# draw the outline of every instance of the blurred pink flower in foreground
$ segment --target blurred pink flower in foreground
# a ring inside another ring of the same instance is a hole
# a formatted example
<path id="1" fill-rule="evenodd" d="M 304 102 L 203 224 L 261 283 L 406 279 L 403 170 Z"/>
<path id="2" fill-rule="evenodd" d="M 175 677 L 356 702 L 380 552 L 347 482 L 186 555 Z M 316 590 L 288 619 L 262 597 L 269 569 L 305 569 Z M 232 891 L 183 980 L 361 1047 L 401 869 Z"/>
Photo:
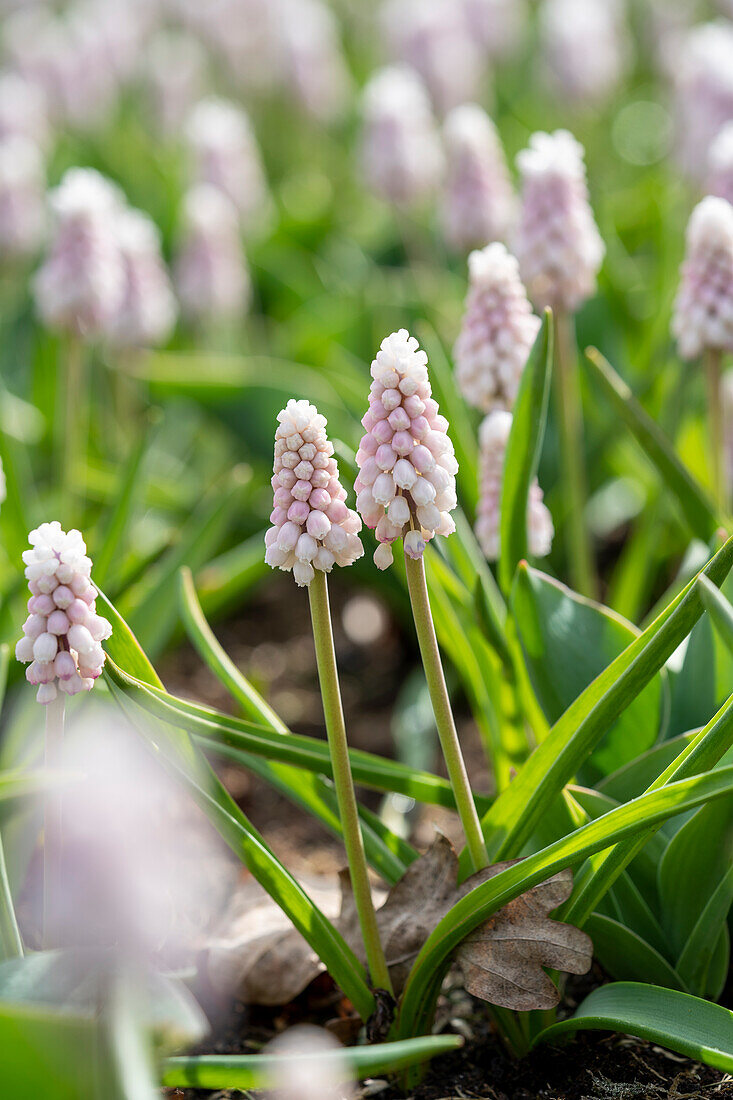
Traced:
<path id="1" fill-rule="evenodd" d="M 480 491 L 476 525 L 476 536 L 487 558 L 491 561 L 498 560 L 500 552 L 501 497 L 506 451 L 513 419 L 509 412 L 497 410 L 489 414 L 481 424 L 479 433 L 480 453 Z M 551 514 L 543 502 L 543 494 L 536 479 L 530 487 L 527 516 L 528 550 L 532 557 L 544 557 L 550 552 L 554 531 Z"/>
<path id="2" fill-rule="evenodd" d="M 613 92 L 625 74 L 629 62 L 630 46 L 623 20 L 623 11 L 617 0 L 544 0 L 540 12 L 540 30 L 543 59 L 549 81 L 567 98 L 583 105 L 589 101 L 603 100 Z"/>
<path id="3" fill-rule="evenodd" d="M 454 348 L 454 356 L 457 382 L 466 400 L 486 414 L 495 408 L 510 409 L 514 403 L 529 353 L 539 330 L 540 322 L 534 314 L 519 276 L 518 262 L 506 249 L 504 245 L 497 242 L 469 255 L 469 289 L 461 331 Z"/>
<path id="4" fill-rule="evenodd" d="M 551 134 L 539 132 L 532 135 L 528 148 L 518 155 L 517 161 L 522 179 L 522 205 L 515 250 L 519 261 L 521 275 L 531 299 L 537 308 L 547 307 L 572 313 L 595 292 L 597 275 L 606 250 L 594 220 L 589 201 L 583 148 L 567 130 L 559 130 Z"/>
<path id="5" fill-rule="evenodd" d="M 166 135 L 177 134 L 194 105 L 201 98 L 206 82 L 206 55 L 196 38 L 183 30 L 160 30 L 147 44 L 140 67 L 140 77 L 147 94 L 157 126 Z"/>
<path id="6" fill-rule="evenodd" d="M 180 242 L 174 266 L 175 284 L 184 316 L 196 322 L 231 320 L 246 312 L 251 292 L 250 281 L 242 246 L 239 218 L 235 206 L 225 194 L 211 185 L 201 184 L 187 191 L 184 202 Z"/>
<path id="7" fill-rule="evenodd" d="M 351 78 L 344 59 L 338 23 L 333 11 L 321 0 L 276 0 L 274 8 L 284 84 L 288 87 L 303 110 L 317 120 L 327 123 L 343 117 L 347 109 L 352 90 Z"/>
<path id="8" fill-rule="evenodd" d="M 695 207 L 688 224 L 686 255 L 681 271 L 681 281 L 674 308 L 672 331 L 677 340 L 680 355 L 686 359 L 695 359 L 708 349 L 727 351 L 733 351 L 733 207 L 724 198 L 708 196 Z"/>
<path id="9" fill-rule="evenodd" d="M 379 569 L 386 569 L 392 562 L 392 543 L 402 536 L 406 555 L 414 559 L 422 556 L 426 543 L 437 534 L 447 536 L 456 529 L 450 514 L 457 506 L 455 478 L 458 468 L 453 446 L 448 434 L 448 423 L 431 394 L 426 354 L 404 328 L 384 338 L 371 368 L 372 381 L 367 412 L 362 420 L 365 432 L 355 459 L 360 471 L 355 483 L 358 510 L 367 526 L 374 529 L 379 545 L 373 558 Z"/>
<path id="10" fill-rule="evenodd" d="M 354 1096 L 353 1075 L 348 1066 L 345 1056 L 339 1058 L 339 1052 L 343 1052 L 343 1048 L 326 1030 L 308 1025 L 299 1025 L 286 1031 L 267 1045 L 263 1055 L 278 1058 L 278 1065 L 274 1077 L 272 1090 L 268 1090 L 269 1100 L 350 1100 Z"/>
<path id="11" fill-rule="evenodd" d="M 160 234 L 158 228 L 147 215 L 137 209 L 125 208 L 115 220 L 115 230 L 124 272 L 124 292 L 122 302 L 108 335 L 117 346 L 134 347 L 154 346 L 165 342 L 175 325 L 177 308 L 168 273 L 162 256 Z"/>
<path id="12" fill-rule="evenodd" d="M 446 178 L 442 218 L 446 240 L 457 251 L 480 247 L 493 241 L 506 239 L 515 218 L 517 205 L 499 136 L 493 123 L 484 110 L 476 104 L 463 104 L 450 111 L 446 117 L 444 127 L 446 158 Z"/>
<path id="13" fill-rule="evenodd" d="M 721 129 L 711 144 L 709 155 L 708 190 L 710 194 L 725 198 L 729 203 L 733 203 L 733 120 Z"/>
<path id="14" fill-rule="evenodd" d="M 684 169 L 695 179 L 702 180 L 707 170 L 709 150 L 712 142 L 724 124 L 733 119 L 733 23 L 723 19 L 710 23 L 697 25 L 681 38 L 675 54 L 676 63 L 673 74 L 677 115 L 677 131 L 679 155 Z"/>
<path id="15" fill-rule="evenodd" d="M 407 67 L 387 67 L 374 74 L 364 89 L 362 102 L 363 124 L 361 161 L 366 183 L 376 195 L 398 206 L 416 205 L 434 194 L 443 171 L 444 162 L 438 134 L 427 93 L 417 74 Z"/>
<path id="16" fill-rule="evenodd" d="M 46 223 L 45 171 L 42 157 L 37 147 L 28 139 L 17 135 L 0 140 L 0 248 L 7 259 L 33 255 L 43 240 Z"/>
<path id="17" fill-rule="evenodd" d="M 362 525 L 358 514 L 346 506 L 346 492 L 341 485 L 333 447 L 326 434 L 326 420 L 309 401 L 291 399 L 279 415 L 275 437 L 273 477 L 271 482 L 274 493 L 273 508 L 270 518 L 272 525 L 265 536 L 266 562 L 272 567 L 292 572 L 298 586 L 309 586 L 316 569 L 328 573 L 334 565 L 348 566 L 364 554 L 359 534 Z"/>
<path id="18" fill-rule="evenodd" d="M 6 70 L 0 74 L 0 142 L 15 136 L 28 140 L 41 149 L 45 149 L 49 138 L 49 126 L 47 117 L 45 96 L 41 88 L 12 70 Z"/>
<path id="19" fill-rule="evenodd" d="M 513 53 L 519 46 L 526 30 L 527 18 L 527 9 L 526 0 L 462 0 L 463 9 L 467 20 L 470 33 L 475 36 L 488 57 L 493 60 L 503 60 Z"/>

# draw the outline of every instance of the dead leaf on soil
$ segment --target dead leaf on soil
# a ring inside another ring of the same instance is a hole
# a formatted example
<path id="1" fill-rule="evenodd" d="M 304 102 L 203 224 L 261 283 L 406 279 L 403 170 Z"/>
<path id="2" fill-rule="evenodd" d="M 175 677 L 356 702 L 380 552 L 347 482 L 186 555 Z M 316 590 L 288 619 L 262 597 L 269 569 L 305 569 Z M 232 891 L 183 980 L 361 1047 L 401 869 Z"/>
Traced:
<path id="1" fill-rule="evenodd" d="M 592 943 L 587 935 L 574 927 L 549 919 L 549 913 L 566 900 L 572 890 L 572 872 L 561 872 L 506 905 L 472 933 L 458 948 L 453 959 L 461 966 L 467 991 L 500 1007 L 519 1010 L 542 1009 L 556 1005 L 560 996 L 543 966 L 579 975 L 588 971 L 592 961 Z M 236 896 L 223 924 L 223 933 L 209 945 L 207 962 L 211 983 L 222 993 L 235 993 L 246 1003 L 277 1005 L 289 1003 L 324 969 L 318 958 L 273 902 L 256 885 L 248 882 Z M 458 859 L 449 841 L 439 834 L 429 851 L 410 866 L 378 910 L 377 919 L 395 991 L 399 996 L 414 960 L 433 929 L 457 901 L 475 887 L 517 861 L 495 864 L 457 885 Z M 334 922 L 355 953 L 364 961 L 358 918 L 347 872 L 340 873 L 341 907 L 336 917 L 338 892 L 333 884 L 304 883 L 315 902 Z"/>

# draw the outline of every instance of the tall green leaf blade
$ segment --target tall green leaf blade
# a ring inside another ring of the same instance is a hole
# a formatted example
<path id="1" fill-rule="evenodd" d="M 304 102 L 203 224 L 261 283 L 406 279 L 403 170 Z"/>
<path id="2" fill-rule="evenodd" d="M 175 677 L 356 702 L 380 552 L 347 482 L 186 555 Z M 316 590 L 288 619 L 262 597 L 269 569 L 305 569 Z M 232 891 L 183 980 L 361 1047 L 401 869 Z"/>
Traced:
<path id="1" fill-rule="evenodd" d="M 684 981 L 666 959 L 650 944 L 626 925 L 600 913 L 593 913 L 585 926 L 593 942 L 595 955 L 607 973 L 617 981 L 641 981 L 683 991 L 689 991 Z"/>
<path id="2" fill-rule="evenodd" d="M 595 990 L 581 1004 L 573 1017 L 551 1026 L 537 1036 L 535 1043 L 553 1041 L 578 1030 L 600 1030 L 617 1031 L 650 1040 L 683 1055 L 729 1073 L 733 1073 L 733 1011 L 678 991 L 637 983 L 614 983 Z"/>
<path id="3" fill-rule="evenodd" d="M 719 635 L 729 650 L 733 653 L 733 607 L 720 590 L 705 578 L 701 576 L 701 597 Z"/>
<path id="4" fill-rule="evenodd" d="M 728 961 L 728 954 L 725 950 L 725 942 L 721 947 L 721 939 L 726 937 L 726 923 L 733 901 L 733 867 L 730 867 L 707 900 L 678 958 L 677 969 L 690 991 L 707 992 L 710 997 L 717 1000 L 722 990 L 720 981 L 716 985 L 714 961 L 716 955 L 722 954 L 724 963 Z M 727 977 L 727 965 L 722 975 L 722 985 Z"/>

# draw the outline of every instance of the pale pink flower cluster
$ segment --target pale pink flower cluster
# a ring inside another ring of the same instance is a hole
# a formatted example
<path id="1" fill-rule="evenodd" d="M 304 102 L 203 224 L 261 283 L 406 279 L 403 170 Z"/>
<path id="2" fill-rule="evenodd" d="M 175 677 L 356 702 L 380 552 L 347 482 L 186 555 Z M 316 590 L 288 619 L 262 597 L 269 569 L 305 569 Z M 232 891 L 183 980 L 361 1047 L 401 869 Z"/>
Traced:
<path id="1" fill-rule="evenodd" d="M 32 549 L 24 552 L 25 574 L 32 595 L 28 603 L 29 616 L 23 626 L 23 635 L 16 647 L 16 659 L 28 665 L 25 676 L 31 684 L 38 685 L 37 700 L 45 705 L 57 698 L 57 690 L 72 696 L 82 690 L 90 691 L 102 671 L 106 655 L 100 643 L 111 636 L 112 628 L 108 621 L 96 613 L 96 591 L 90 579 L 92 562 L 86 554 L 86 547 L 79 530 L 63 531 L 57 520 L 30 532 L 29 539 Z"/>
<path id="2" fill-rule="evenodd" d="M 181 307 L 186 316 L 198 323 L 210 320 L 228 320 L 236 317 L 247 308 L 251 291 L 250 279 L 242 247 L 239 216 L 235 206 L 223 192 L 211 185 L 200 184 L 187 192 L 184 203 L 182 232 L 174 269 L 176 287 Z"/>
<path id="3" fill-rule="evenodd" d="M 722 198 L 708 195 L 695 208 L 688 223 L 686 257 L 682 266 L 680 287 L 675 303 L 672 328 L 681 356 L 686 359 L 698 358 L 707 348 L 733 352 L 733 206 Z"/>
<path id="4" fill-rule="evenodd" d="M 268 192 L 260 155 L 249 118 L 241 107 L 224 99 L 209 97 L 199 102 L 190 114 L 185 130 L 186 137 L 194 164 L 194 181 L 215 187 L 228 197 L 239 212 L 244 228 L 251 228 L 268 204 Z"/>
<path id="5" fill-rule="evenodd" d="M 277 0 L 209 0 L 203 5 L 200 0 L 174 0 L 178 16 L 197 39 L 204 41 L 226 68 L 226 74 L 236 87 L 248 93 L 272 92 L 283 80 L 279 43 Z"/>
<path id="6" fill-rule="evenodd" d="M 326 123 L 343 117 L 347 109 L 352 89 L 351 80 L 343 54 L 338 23 L 332 10 L 321 0 L 276 0 L 275 7 L 282 71 L 285 85 L 303 111 L 317 120 Z"/>
<path id="7" fill-rule="evenodd" d="M 704 179 L 707 168 L 710 145 L 725 123 L 733 119 L 733 22 L 722 19 L 711 23 L 695 25 L 679 42 L 673 75 L 677 113 L 677 131 L 679 155 L 684 168 L 694 179 Z"/>
<path id="8" fill-rule="evenodd" d="M 40 87 L 11 70 L 0 72 L 0 142 L 12 137 L 21 137 L 31 142 L 41 149 L 46 149 L 49 137 L 49 128 L 45 97 Z"/>
<path id="9" fill-rule="evenodd" d="M 309 401 L 291 399 L 279 415 L 275 439 L 273 477 L 274 503 L 270 519 L 273 526 L 267 532 L 265 561 L 272 567 L 292 572 L 298 586 L 309 586 L 317 570 L 330 572 L 334 564 L 349 566 L 364 554 L 359 534 L 362 525 L 358 514 L 346 506 L 346 492 L 341 485 L 333 447 L 326 434 L 326 420 Z"/>
<path id="10" fill-rule="evenodd" d="M 540 132 L 533 134 L 528 147 L 517 156 L 522 182 L 521 213 L 515 248 L 522 277 L 530 297 L 537 308 L 551 307 L 556 310 L 573 312 L 595 292 L 597 275 L 605 253 L 605 247 L 593 217 L 589 201 L 583 148 L 568 131 L 559 130 L 551 134 Z"/>
<path id="11" fill-rule="evenodd" d="M 476 535 L 487 558 L 491 561 L 497 560 L 500 554 L 501 497 L 506 451 L 512 424 L 512 416 L 508 411 L 496 410 L 488 415 L 479 428 L 480 458 L 480 493 L 476 525 Z M 550 552 L 554 531 L 551 515 L 543 501 L 543 494 L 535 478 L 529 490 L 527 518 L 528 549 L 532 557 L 544 557 Z"/>
<path id="12" fill-rule="evenodd" d="M 5 255 L 11 257 L 22 257 L 34 254 L 42 242 L 46 223 L 45 171 L 42 157 L 38 147 L 26 138 L 17 134 L 0 140 L 0 248 Z"/>
<path id="13" fill-rule="evenodd" d="M 74 168 L 67 172 L 59 185 L 50 195 L 53 226 L 49 253 L 35 280 L 35 298 L 39 314 L 46 325 L 92 338 L 108 331 L 121 304 L 124 288 L 124 274 L 114 229 L 115 222 L 125 201 L 118 188 L 94 169 Z"/>
<path id="14" fill-rule="evenodd" d="M 205 86 L 206 56 L 196 37 L 181 29 L 165 29 L 158 32 L 149 42 L 144 56 L 141 77 L 158 128 L 166 135 L 173 135 L 179 132 L 194 105 L 201 97 Z"/>
<path id="15" fill-rule="evenodd" d="M 540 320 L 534 315 L 519 275 L 518 262 L 501 243 L 495 242 L 482 250 L 472 252 L 469 257 L 469 289 L 461 331 L 454 348 L 456 376 L 460 389 L 469 403 L 487 414 L 494 408 L 509 409 L 513 406 L 526 362 L 540 326 Z"/>
<path id="16" fill-rule="evenodd" d="M 462 0 L 462 5 L 471 35 L 475 36 L 486 56 L 493 60 L 501 60 L 512 54 L 519 46 L 526 30 L 527 20 L 527 9 L 526 0 Z"/>
<path id="17" fill-rule="evenodd" d="M 437 534 L 447 536 L 456 529 L 450 513 L 457 505 L 455 481 L 458 466 L 448 431 L 448 423 L 431 394 L 426 354 L 404 328 L 384 339 L 372 364 L 369 408 L 362 420 L 365 432 L 356 456 L 359 473 L 355 483 L 358 510 L 367 526 L 374 529 L 379 545 L 373 558 L 380 570 L 392 563 L 392 543 L 402 536 L 406 555 L 414 559 L 422 556 L 427 541 Z"/>
<path id="18" fill-rule="evenodd" d="M 602 100 L 615 90 L 627 70 L 630 52 L 628 37 L 623 22 L 623 12 L 617 0 L 544 0 L 540 12 L 540 31 L 543 60 L 548 80 L 567 99 L 580 103 Z"/>
<path id="19" fill-rule="evenodd" d="M 709 155 L 708 186 L 708 193 L 724 198 L 729 202 L 733 204 L 733 120 L 722 128 L 711 144 Z"/>
<path id="20" fill-rule="evenodd" d="M 362 167 L 367 185 L 376 195 L 397 206 L 415 205 L 435 193 L 444 168 L 443 154 L 435 121 L 426 90 L 417 74 L 407 67 L 389 67 L 380 70 L 370 79 L 363 93 Z"/>
<path id="21" fill-rule="evenodd" d="M 444 123 L 444 136 L 447 169 L 443 206 L 443 228 L 447 243 L 458 252 L 507 238 L 516 216 L 516 201 L 499 136 L 493 123 L 484 110 L 476 104 L 464 104 L 449 111 Z"/>
<path id="22" fill-rule="evenodd" d="M 108 335 L 115 345 L 129 347 L 145 347 L 165 343 L 175 325 L 177 314 L 177 307 L 167 268 L 162 257 L 160 231 L 147 215 L 137 209 L 125 208 L 117 216 L 114 227 L 124 274 L 124 290 L 120 306 L 114 317 Z"/>

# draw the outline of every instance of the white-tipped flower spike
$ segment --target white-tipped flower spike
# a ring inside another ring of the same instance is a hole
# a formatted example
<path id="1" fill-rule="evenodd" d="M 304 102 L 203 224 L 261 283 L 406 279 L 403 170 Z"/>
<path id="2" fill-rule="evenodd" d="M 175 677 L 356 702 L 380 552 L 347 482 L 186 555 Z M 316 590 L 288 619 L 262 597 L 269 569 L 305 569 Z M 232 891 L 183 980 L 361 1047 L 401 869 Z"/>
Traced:
<path id="1" fill-rule="evenodd" d="M 573 312 L 595 292 L 596 278 L 605 254 L 605 247 L 595 223 L 589 202 L 583 148 L 568 131 L 559 130 L 551 134 L 540 132 L 532 135 L 528 148 L 518 155 L 517 161 L 522 179 L 522 196 L 520 220 L 515 249 L 519 261 L 521 275 L 531 300 L 538 309 L 549 306 L 556 310 Z"/>
<path id="2" fill-rule="evenodd" d="M 715 22 L 695 26 L 680 40 L 676 53 L 676 63 L 673 75 L 676 101 L 678 148 L 681 162 L 686 171 L 696 180 L 704 179 L 707 168 L 710 145 L 724 124 L 733 118 L 733 23 L 722 19 Z"/>
<path id="3" fill-rule="evenodd" d="M 385 34 L 391 54 L 397 62 L 409 66 L 420 75 L 429 93 L 436 110 L 442 114 L 461 103 L 481 98 L 484 73 L 484 61 L 480 43 L 471 33 L 466 14 L 459 0 L 388 0 L 382 15 Z"/>
<path id="4" fill-rule="evenodd" d="M 484 110 L 476 104 L 464 104 L 453 109 L 446 117 L 444 127 L 446 158 L 446 178 L 442 218 L 445 237 L 449 245 L 458 252 L 480 247 L 493 241 L 507 239 L 516 215 L 516 200 L 510 179 L 502 146 L 494 124 Z"/>
<path id="5" fill-rule="evenodd" d="M 161 30 L 150 40 L 144 58 L 141 76 L 159 129 L 166 135 L 173 135 L 179 131 L 194 105 L 200 98 L 205 84 L 206 58 L 203 50 L 196 38 L 182 30 Z"/>
<path id="6" fill-rule="evenodd" d="M 291 399 L 279 414 L 275 440 L 272 486 L 274 491 L 273 510 L 270 517 L 272 527 L 267 531 L 265 562 L 272 567 L 292 572 L 298 586 L 309 586 L 317 570 L 330 572 L 334 564 L 349 566 L 364 554 L 359 534 L 362 525 L 358 514 L 346 506 L 346 492 L 341 486 L 333 447 L 326 435 L 326 420 L 309 401 Z"/>
<path id="7" fill-rule="evenodd" d="M 351 92 L 351 81 L 344 59 L 337 21 L 332 11 L 320 0 L 277 0 L 275 7 L 284 78 L 297 102 L 306 113 L 318 121 L 328 123 L 342 117 L 347 109 Z"/>
<path id="8" fill-rule="evenodd" d="M 420 349 L 417 340 L 403 329 L 385 338 L 371 366 L 372 381 L 367 412 L 362 420 L 365 431 L 356 458 L 360 473 L 356 480 L 357 508 L 367 526 L 374 529 L 379 545 L 373 558 L 380 569 L 387 568 L 392 560 L 391 544 L 402 536 L 406 555 L 412 558 L 422 557 L 427 541 L 437 534 L 449 536 L 456 528 L 450 513 L 456 506 L 455 476 L 458 468 L 453 446 L 448 434 L 448 421 L 440 415 L 438 405 L 431 395 L 426 353 Z"/>
<path id="9" fill-rule="evenodd" d="M 268 204 L 268 192 L 259 151 L 248 116 L 241 108 L 225 99 L 210 97 L 199 102 L 190 114 L 185 131 L 194 162 L 195 181 L 218 187 L 233 202 L 240 214 L 244 228 L 251 228 Z"/>
<path id="10" fill-rule="evenodd" d="M 479 430 L 480 456 L 480 492 L 475 531 L 479 542 L 488 560 L 493 561 L 498 559 L 500 552 L 500 516 L 501 494 L 506 451 L 512 424 L 512 416 L 508 411 L 496 410 L 484 419 Z M 529 552 L 534 557 L 544 557 L 550 552 L 554 531 L 551 514 L 543 502 L 543 493 L 535 479 L 530 488 L 527 517 Z"/>
<path id="11" fill-rule="evenodd" d="M 540 31 L 544 65 L 548 81 L 566 98 L 578 103 L 603 100 L 618 86 L 627 68 L 630 52 L 628 38 L 623 25 L 623 13 L 616 0 L 544 0 L 540 13 Z"/>
<path id="12" fill-rule="evenodd" d="M 112 183 L 93 169 L 75 168 L 68 171 L 50 197 L 53 225 L 50 251 L 35 280 L 35 296 L 38 312 L 44 322 L 51 327 L 92 338 L 108 330 L 120 306 L 124 290 L 124 273 L 114 228 L 115 221 L 124 207 L 124 197 Z"/>
<path id="13" fill-rule="evenodd" d="M 686 257 L 682 266 L 680 287 L 675 303 L 672 327 L 681 357 L 693 360 L 709 349 L 733 352 L 733 206 L 723 198 L 708 196 L 696 206 L 688 223 Z"/>
<path id="14" fill-rule="evenodd" d="M 16 658 L 29 666 L 26 671 L 27 680 L 38 687 L 37 700 L 45 705 L 55 699 L 58 690 L 71 696 L 83 690 L 90 691 L 102 671 L 106 656 L 100 643 L 112 634 L 111 624 L 96 613 L 96 590 L 90 580 L 92 562 L 86 554 L 86 547 L 79 530 L 63 531 L 59 522 L 53 520 L 30 532 L 29 539 L 32 549 L 24 552 L 25 572 L 31 594 L 28 604 L 29 616 L 23 627 L 23 636 L 16 646 Z"/>
<path id="15" fill-rule="evenodd" d="M 523 370 L 540 326 L 540 320 L 534 315 L 519 275 L 518 262 L 501 243 L 495 242 L 482 250 L 472 252 L 469 257 L 469 288 L 461 331 L 454 348 L 456 378 L 466 400 L 485 414 L 496 408 L 511 409 L 515 401 Z"/>
<path id="16" fill-rule="evenodd" d="M 118 215 L 114 225 L 124 270 L 125 286 L 121 306 L 114 318 L 109 336 L 117 346 L 132 347 L 154 346 L 164 342 L 172 331 L 177 315 L 177 308 L 168 272 L 162 257 L 160 234 L 152 220 L 141 211 L 127 208 Z"/>
<path id="17" fill-rule="evenodd" d="M 213 186 L 202 184 L 190 189 L 185 198 L 181 241 L 175 264 L 175 283 L 183 314 L 196 322 L 231 319 L 246 311 L 251 293 L 250 281 L 242 246 L 240 224 L 236 208 L 225 194 Z"/>
<path id="18" fill-rule="evenodd" d="M 35 253 L 42 241 L 46 222 L 45 170 L 39 149 L 28 139 L 15 134 L 0 141 L 0 248 L 6 256 L 15 257 L 29 256 Z"/>
<path id="19" fill-rule="evenodd" d="M 733 120 L 722 128 L 710 146 L 708 184 L 708 193 L 726 199 L 729 203 L 733 203 Z"/>
<path id="20" fill-rule="evenodd" d="M 527 8 L 525 0 L 462 0 L 462 5 L 467 19 L 470 32 L 479 42 L 486 56 L 492 60 L 500 60 L 509 56 L 518 48 L 526 29 L 527 21 Z"/>
<path id="21" fill-rule="evenodd" d="M 15 136 L 27 139 L 41 149 L 45 149 L 48 141 L 49 130 L 44 93 L 38 85 L 24 78 L 17 73 L 9 70 L 0 74 L 0 142 Z"/>
<path id="22" fill-rule="evenodd" d="M 445 165 L 435 122 L 426 90 L 417 74 L 407 67 L 389 67 L 378 71 L 370 80 L 363 93 L 362 167 L 367 185 L 376 195 L 397 206 L 408 206 L 417 204 L 434 194 Z"/>

